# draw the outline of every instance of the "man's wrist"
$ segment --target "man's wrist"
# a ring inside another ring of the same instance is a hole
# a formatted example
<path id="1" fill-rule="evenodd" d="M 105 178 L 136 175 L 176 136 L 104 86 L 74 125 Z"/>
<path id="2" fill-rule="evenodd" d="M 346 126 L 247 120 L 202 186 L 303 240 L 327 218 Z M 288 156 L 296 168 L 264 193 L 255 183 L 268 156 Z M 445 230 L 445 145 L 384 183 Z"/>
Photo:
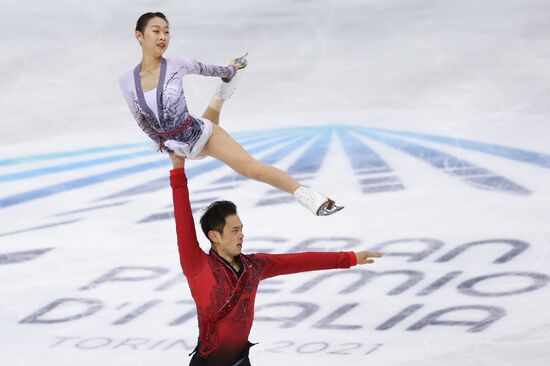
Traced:
<path id="1" fill-rule="evenodd" d="M 358 263 L 357 253 L 353 251 L 349 251 L 351 252 L 348 252 L 348 256 L 350 261 L 350 267 L 353 266 L 357 265 Z"/>

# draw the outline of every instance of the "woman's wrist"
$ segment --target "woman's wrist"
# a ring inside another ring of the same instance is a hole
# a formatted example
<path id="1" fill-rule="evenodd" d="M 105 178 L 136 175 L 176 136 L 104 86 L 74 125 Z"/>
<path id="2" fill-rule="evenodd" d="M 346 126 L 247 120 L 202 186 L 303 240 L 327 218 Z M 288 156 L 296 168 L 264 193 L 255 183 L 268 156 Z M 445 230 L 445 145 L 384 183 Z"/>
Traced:
<path id="1" fill-rule="evenodd" d="M 173 153 L 170 153 L 169 155 L 173 163 L 173 169 L 180 169 L 184 168 L 185 163 L 185 159 L 182 158 Z"/>
<path id="2" fill-rule="evenodd" d="M 173 160 L 173 169 L 180 169 L 184 168 L 184 165 L 183 160 L 179 161 Z"/>

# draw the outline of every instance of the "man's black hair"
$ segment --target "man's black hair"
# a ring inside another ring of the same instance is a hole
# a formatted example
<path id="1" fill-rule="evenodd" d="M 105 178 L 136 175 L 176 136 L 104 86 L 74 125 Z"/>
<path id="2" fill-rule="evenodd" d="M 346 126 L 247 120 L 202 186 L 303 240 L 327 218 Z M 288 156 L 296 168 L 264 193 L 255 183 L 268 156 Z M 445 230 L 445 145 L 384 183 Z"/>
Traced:
<path id="1" fill-rule="evenodd" d="M 236 215 L 237 213 L 236 205 L 232 202 L 228 201 L 215 201 L 208 206 L 202 216 L 200 220 L 201 227 L 203 232 L 208 239 L 212 242 L 208 236 L 208 232 L 211 230 L 219 232 L 221 234 L 223 234 L 223 229 L 225 225 L 225 221 L 226 217 L 232 215 Z"/>

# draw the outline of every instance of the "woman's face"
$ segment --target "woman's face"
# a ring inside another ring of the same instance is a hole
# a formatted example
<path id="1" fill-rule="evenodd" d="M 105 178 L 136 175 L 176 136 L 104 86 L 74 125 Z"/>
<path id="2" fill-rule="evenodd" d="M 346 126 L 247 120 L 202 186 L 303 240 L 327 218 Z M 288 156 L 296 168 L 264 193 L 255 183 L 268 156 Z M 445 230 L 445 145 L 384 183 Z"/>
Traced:
<path id="1" fill-rule="evenodd" d="M 149 20 L 143 32 L 136 31 L 136 37 L 140 43 L 144 54 L 148 54 L 157 57 L 161 57 L 168 47 L 170 40 L 169 27 L 167 22 L 163 19 L 159 17 L 156 17 Z"/>

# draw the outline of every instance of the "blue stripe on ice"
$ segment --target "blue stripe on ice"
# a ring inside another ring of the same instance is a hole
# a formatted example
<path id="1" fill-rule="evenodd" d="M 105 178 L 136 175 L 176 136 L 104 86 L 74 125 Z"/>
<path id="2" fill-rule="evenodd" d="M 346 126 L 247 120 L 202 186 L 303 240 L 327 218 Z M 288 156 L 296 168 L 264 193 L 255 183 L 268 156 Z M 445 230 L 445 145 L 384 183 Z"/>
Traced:
<path id="1" fill-rule="evenodd" d="M 304 175 L 310 175 L 316 173 L 320 168 L 325 158 L 331 138 L 333 129 L 331 126 L 317 129 L 321 133 L 299 158 L 292 164 L 288 170 L 288 173 L 298 180 L 305 179 Z M 293 196 L 277 190 L 269 190 L 256 204 L 256 206 L 261 206 L 286 203 L 291 202 L 294 200 Z M 272 195 L 276 193 L 276 197 Z"/>
<path id="2" fill-rule="evenodd" d="M 162 177 L 150 181 L 124 190 L 101 198 L 99 200 L 111 199 L 136 195 L 144 194 L 163 189 L 168 187 L 167 183 L 168 177 Z M 257 137 L 243 144 L 243 147 L 260 141 L 269 140 L 248 150 L 249 154 L 255 154 L 270 148 L 287 140 L 291 132 L 286 132 L 282 134 L 278 133 L 273 134 L 274 138 L 271 140 L 269 136 Z M 195 167 L 186 169 L 186 172 L 189 178 L 191 178 L 225 166 L 222 162 L 215 160 Z"/>
<path id="3" fill-rule="evenodd" d="M 525 195 L 531 193 L 529 190 L 511 181 L 504 177 L 499 176 L 487 169 L 474 165 L 474 164 L 451 155 L 434 149 L 419 145 L 403 140 L 391 137 L 377 133 L 369 132 L 370 130 L 362 128 L 354 128 L 353 130 L 359 132 L 371 139 L 377 141 L 404 152 L 419 159 L 448 174 L 456 176 L 477 188 Z"/>
<path id="4" fill-rule="evenodd" d="M 318 172 L 327 153 L 333 130 L 331 127 L 321 129 L 322 133 L 317 139 L 298 159 L 298 160 L 289 167 L 288 172 L 290 175 L 307 174 L 312 174 Z"/>
<path id="5" fill-rule="evenodd" d="M 307 141 L 316 132 L 312 132 L 303 134 L 284 139 L 286 143 L 276 150 L 270 153 L 266 156 L 258 160 L 265 164 L 272 165 L 279 161 L 287 156 L 295 150 L 304 144 L 304 140 Z M 231 181 L 239 181 L 244 180 L 249 178 L 242 176 L 237 173 L 232 173 L 212 182 L 215 183 L 223 183 Z M 275 145 L 271 142 L 268 148 L 271 148 Z"/>
<path id="6" fill-rule="evenodd" d="M 162 167 L 169 167 L 171 163 L 168 158 L 156 161 L 145 163 L 118 169 L 73 180 L 68 181 L 29 191 L 9 196 L 0 199 L 0 208 L 3 208 L 46 197 L 67 191 L 81 188 L 106 181 L 120 178 L 132 174 L 134 174 L 151 169 Z"/>
<path id="7" fill-rule="evenodd" d="M 153 143 L 145 143 L 136 143 L 120 145 L 98 147 L 76 150 L 61 152 L 34 155 L 12 158 L 10 159 L 0 160 L 0 166 L 5 166 L 29 162 L 58 159 L 61 158 L 67 158 L 98 153 L 142 147 L 150 145 Z"/>
<path id="8" fill-rule="evenodd" d="M 24 179 L 73 170 L 80 169 L 131 159 L 137 158 L 150 155 L 158 154 L 159 153 L 152 149 L 141 150 L 130 153 L 110 156 L 94 159 L 74 162 L 41 168 L 28 170 L 20 172 L 3 175 L 0 175 L 0 182 L 4 182 Z"/>
<path id="9" fill-rule="evenodd" d="M 481 152 L 506 158 L 508 159 L 532 164 L 546 168 L 550 168 L 550 155 L 521 149 L 508 147 L 500 145 L 484 143 L 470 140 L 427 134 L 387 130 L 383 129 L 370 129 L 373 131 L 396 135 L 411 137 L 427 141 L 439 143 Z"/>
<path id="10" fill-rule="evenodd" d="M 68 158 L 80 156 L 107 152 L 121 150 L 150 146 L 154 145 L 154 141 L 150 141 L 146 142 L 143 142 L 117 145 L 103 146 L 81 149 L 50 153 L 31 155 L 0 160 L 0 166 L 6 166 L 29 162 L 52 160 L 63 158 Z M 247 131 L 245 132 L 240 132 L 232 133 L 232 136 L 236 139 L 245 139 L 251 136 L 256 136 L 259 134 L 265 133 L 267 131 Z M 292 130 L 289 128 L 285 129 L 278 129 L 272 131 L 274 132 L 282 132 Z"/>
<path id="11" fill-rule="evenodd" d="M 76 219 L 68 220 L 69 221 L 56 222 L 56 223 L 37 226 L 24 229 L 21 229 L 9 232 L 0 233 L 0 237 L 10 236 L 12 235 L 29 232 L 45 229 L 46 229 L 58 226 L 63 226 L 81 221 L 81 217 Z"/>
<path id="12" fill-rule="evenodd" d="M 408 137 L 455 146 L 490 154 L 543 167 L 550 168 L 550 155 L 492 144 L 441 136 L 352 126 L 314 126 L 310 127 L 290 128 L 242 132 L 233 134 L 243 145 L 259 144 L 248 151 L 252 154 L 273 148 L 277 144 L 289 144 L 264 158 L 264 162 L 271 164 L 287 156 L 293 150 L 297 149 L 302 143 L 310 141 L 317 132 L 322 134 L 288 170 L 292 175 L 312 173 L 318 171 L 326 155 L 333 129 L 338 131 L 349 159 L 355 171 L 360 177 L 364 192 L 380 191 L 379 187 L 371 187 L 385 182 L 366 179 L 365 174 L 393 172 L 388 165 L 364 143 L 354 138 L 350 132 L 359 133 L 373 140 L 378 141 L 422 160 L 442 171 L 461 179 L 478 188 L 521 194 L 530 194 L 529 190 L 513 182 L 486 169 L 443 152 L 398 138 L 398 136 Z M 80 188 L 144 171 L 170 165 L 169 159 L 165 159 L 113 170 L 0 198 L 0 208 L 6 207 Z M 0 177 L 0 182 L 10 181 L 105 164 L 156 153 L 152 150 L 140 150 L 113 156 L 66 163 L 48 167 L 6 174 Z M 134 143 L 111 146 L 98 147 L 47 154 L 41 154 L 0 160 L 0 167 L 20 163 L 67 158 L 112 151 L 137 148 L 149 145 L 151 143 Z M 149 192 L 166 187 L 167 178 L 163 177 L 129 189 L 107 197 L 112 198 Z M 188 173 L 190 177 L 208 172 L 223 166 L 221 162 L 213 161 L 189 169 Z M 386 181 L 397 188 L 401 187 L 400 181 Z M 232 175 L 231 181 L 243 179 L 239 176 Z M 217 182 L 228 180 L 228 175 Z"/>
<path id="13" fill-rule="evenodd" d="M 338 131 L 342 144 L 356 174 L 360 178 L 359 182 L 364 193 L 375 193 L 389 191 L 403 190 L 404 188 L 400 180 L 394 173 L 391 167 L 374 151 L 366 144 L 355 137 L 344 128 L 339 128 Z M 376 174 L 376 178 L 367 178 L 372 174 Z"/>
<path id="14" fill-rule="evenodd" d="M 33 169 L 25 171 L 3 175 L 0 175 L 0 183 L 3 182 L 18 180 L 50 174 L 85 168 L 129 159 L 138 158 L 145 156 L 159 154 L 155 149 L 151 148 L 146 150 L 141 150 L 126 154 L 111 156 L 88 160 L 61 164 L 43 168 Z M 258 137 L 251 136 L 249 137 L 244 137 L 240 140 L 243 142 L 251 143 L 259 140 Z"/>
<path id="15" fill-rule="evenodd" d="M 117 179 L 131 174 L 135 174 L 140 172 L 165 166 L 169 166 L 171 162 L 167 159 L 140 164 L 129 167 L 114 170 L 82 178 L 76 179 L 5 197 L 0 199 L 0 208 L 3 208 L 23 203 L 41 198 L 103 182 L 108 180 Z M 40 156 L 27 157 L 19 158 L 20 161 L 27 159 L 33 160 L 48 159 L 73 156 L 139 146 L 148 145 L 143 143 L 138 144 L 132 144 L 106 147 L 102 147 L 65 152 L 61 153 L 47 154 Z M 224 165 L 216 161 L 211 165 L 207 167 L 203 166 L 196 167 L 196 171 L 190 169 L 190 175 L 199 173 L 202 171 L 208 171 Z M 256 134 L 252 133 L 247 136 L 243 137 L 243 140 L 257 141 L 263 133 L 263 131 Z M 287 129 L 289 134 L 296 130 L 303 130 L 302 129 Z M 282 131 L 273 131 L 277 135 Z M 160 180 L 165 182 L 166 178 Z"/>
<path id="16" fill-rule="evenodd" d="M 130 188 L 98 199 L 97 201 L 138 195 L 152 192 L 169 187 L 169 180 L 168 176 L 163 176 L 163 177 L 152 180 Z M 186 168 L 186 173 L 189 178 L 223 167 L 224 164 L 216 160 L 202 164 L 198 166 L 190 168 Z"/>
<path id="17" fill-rule="evenodd" d="M 391 170 L 388 164 L 375 152 L 367 145 L 350 134 L 347 129 L 340 128 L 338 131 L 344 149 L 352 165 L 353 169 L 357 172 L 364 170 L 376 170 L 387 169 Z"/>

